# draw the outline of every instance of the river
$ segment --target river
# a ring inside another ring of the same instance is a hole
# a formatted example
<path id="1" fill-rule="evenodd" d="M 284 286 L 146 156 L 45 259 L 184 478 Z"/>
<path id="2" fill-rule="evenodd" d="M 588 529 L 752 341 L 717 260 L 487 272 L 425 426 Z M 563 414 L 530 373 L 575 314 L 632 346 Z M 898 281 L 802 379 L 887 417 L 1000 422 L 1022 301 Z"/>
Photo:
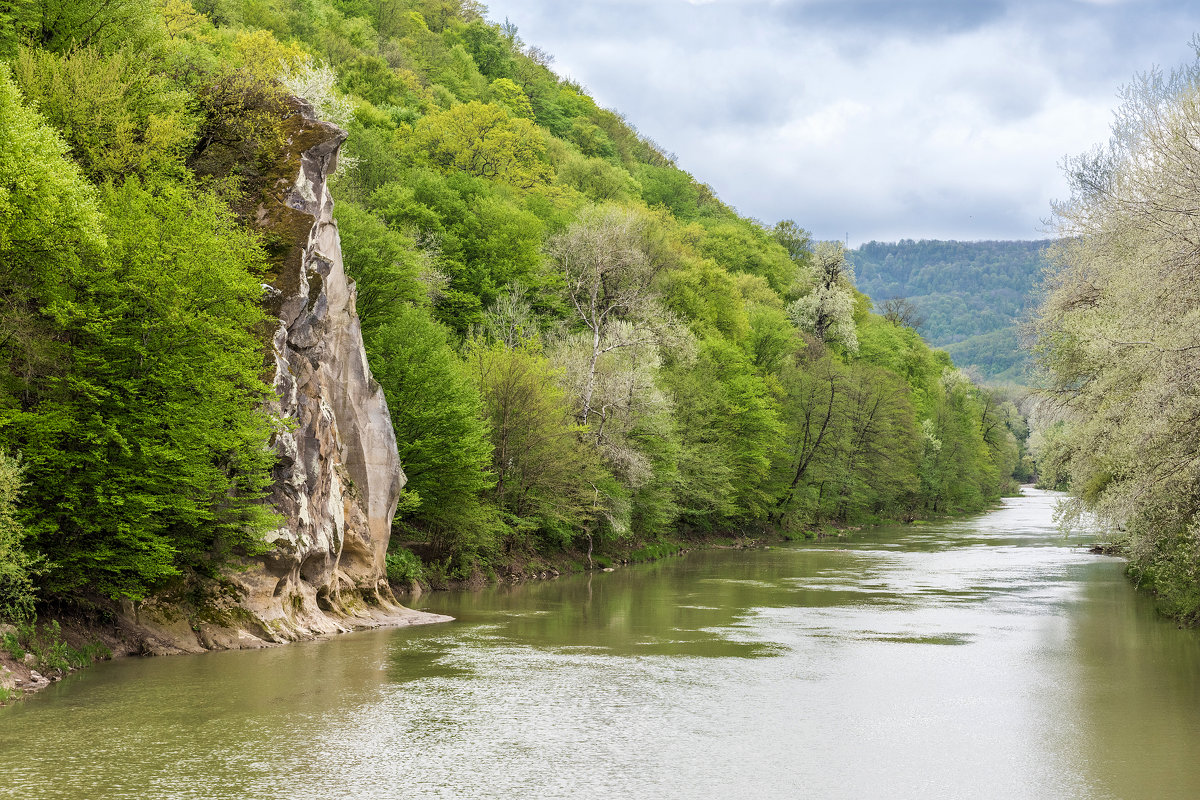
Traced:
<path id="1" fill-rule="evenodd" d="M 444 626 L 363 633 L 262 651 L 116 661 L 76 674 L 25 702 L 0 710 L 0 798 L 237 798 L 727 798 L 1200 798 L 1200 637 L 1155 617 L 1152 604 L 1129 588 L 1118 560 L 1086 553 L 1087 537 L 1066 539 L 1052 525 L 1053 495 L 1030 491 L 990 514 L 946 523 L 874 529 L 836 540 L 749 551 L 702 551 L 652 564 L 474 593 L 433 593 L 418 605 L 459 618 Z"/>

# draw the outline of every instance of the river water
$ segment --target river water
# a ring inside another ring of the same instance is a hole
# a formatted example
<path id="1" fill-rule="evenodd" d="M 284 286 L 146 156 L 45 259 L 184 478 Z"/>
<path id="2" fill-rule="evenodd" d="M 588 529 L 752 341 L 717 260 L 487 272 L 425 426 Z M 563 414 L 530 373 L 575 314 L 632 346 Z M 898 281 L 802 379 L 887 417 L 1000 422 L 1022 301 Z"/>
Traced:
<path id="1" fill-rule="evenodd" d="M 1155 617 L 1152 605 L 1128 586 L 1119 560 L 1087 554 L 1085 537 L 1065 539 L 1052 525 L 1053 495 L 1032 491 L 990 514 L 950 523 L 875 529 L 837 540 L 752 551 L 703 551 L 653 564 L 521 586 L 423 597 L 419 606 L 458 617 L 455 623 L 419 629 L 369 632 L 268 650 L 112 662 L 77 674 L 24 703 L 0 710 L 0 798 L 305 798 L 1102 798 L 1198 798 L 1200 790 L 1200 637 Z"/>

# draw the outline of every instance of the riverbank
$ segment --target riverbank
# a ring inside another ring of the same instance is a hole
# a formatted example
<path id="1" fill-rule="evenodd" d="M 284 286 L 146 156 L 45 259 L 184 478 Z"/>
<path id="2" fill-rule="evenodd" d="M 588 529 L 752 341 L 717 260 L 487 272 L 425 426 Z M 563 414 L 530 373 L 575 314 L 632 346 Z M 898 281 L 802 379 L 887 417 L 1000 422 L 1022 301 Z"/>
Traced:
<path id="1" fill-rule="evenodd" d="M 36 624 L 0 625 L 0 707 L 42 690 L 63 678 L 98 661 L 135 656 L 159 656 L 222 650 L 269 648 L 361 630 L 435 624 L 452 621 L 453 617 L 410 609 L 398 604 L 361 610 L 358 614 L 339 618 L 337 625 L 300 637 L 285 639 L 258 625 L 252 616 L 227 612 L 218 616 L 210 609 L 150 602 L 139 607 L 108 602 L 94 602 L 85 607 L 45 610 Z"/>
<path id="2" fill-rule="evenodd" d="M 502 563 L 475 567 L 467 576 L 451 577 L 419 543 L 408 543 L 421 557 L 422 575 L 391 581 L 391 588 L 397 597 L 413 600 L 430 591 L 476 591 L 490 585 L 523 583 L 528 581 L 551 580 L 567 575 L 595 571 L 609 572 L 621 567 L 683 555 L 694 551 L 717 549 L 747 550 L 800 541 L 814 541 L 845 536 L 851 533 L 880 527 L 921 526 L 988 513 L 1001 507 L 1002 498 L 981 509 L 935 514 L 905 519 L 876 519 L 856 524 L 827 522 L 815 523 L 801 530 L 783 531 L 769 524 L 750 525 L 735 533 L 715 533 L 693 532 L 687 535 L 628 545 L 601 552 L 573 549 L 550 553 L 531 553 L 515 554 Z"/>
<path id="3" fill-rule="evenodd" d="M 230 649 L 257 649 L 288 644 L 287 640 L 272 640 L 267 629 L 238 630 L 236 615 L 215 615 L 209 610 L 159 600 L 139 607 L 94 601 L 85 608 L 46 610 L 44 620 L 35 627 L 0 626 L 0 706 L 37 692 L 96 661 L 135 656 L 168 655 Z M 908 520 L 880 520 L 857 525 L 822 523 L 797 531 L 781 531 L 768 525 L 750 526 L 732 534 L 699 533 L 633 545 L 589 556 L 586 549 L 521 555 L 486 571 L 478 567 L 462 580 L 435 575 L 405 582 L 393 581 L 391 587 L 397 598 L 413 601 L 429 590 L 474 591 L 490 585 L 543 581 L 590 571 L 611 572 L 627 566 L 709 550 L 752 550 L 793 542 L 837 538 L 875 527 L 928 524 L 985 513 L 991 508 Z M 366 608 L 361 616 L 346 618 L 338 629 L 317 633 L 304 639 L 326 638 L 336 634 L 374 628 L 432 624 L 449 621 L 453 618 L 399 606 L 382 613 Z"/>

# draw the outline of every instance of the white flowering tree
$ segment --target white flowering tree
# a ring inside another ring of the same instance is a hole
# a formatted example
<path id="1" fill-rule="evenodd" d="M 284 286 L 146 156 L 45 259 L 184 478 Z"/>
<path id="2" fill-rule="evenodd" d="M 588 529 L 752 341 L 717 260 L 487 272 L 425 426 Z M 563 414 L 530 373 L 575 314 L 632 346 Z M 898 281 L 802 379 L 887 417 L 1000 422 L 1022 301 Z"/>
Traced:
<path id="1" fill-rule="evenodd" d="M 789 314 L 800 329 L 811 333 L 824 343 L 839 343 L 850 352 L 858 352 L 858 343 L 854 320 L 855 302 L 852 265 L 847 261 L 843 244 L 835 242 L 820 242 L 813 249 L 812 261 L 816 282 L 812 290 L 792 303 L 788 308 Z"/>
<path id="2" fill-rule="evenodd" d="M 353 105 L 336 90 L 336 73 L 330 65 L 307 58 L 291 66 L 285 67 L 278 77 L 279 81 L 291 94 L 304 100 L 312 106 L 320 118 L 344 129 L 348 127 L 353 117 Z"/>

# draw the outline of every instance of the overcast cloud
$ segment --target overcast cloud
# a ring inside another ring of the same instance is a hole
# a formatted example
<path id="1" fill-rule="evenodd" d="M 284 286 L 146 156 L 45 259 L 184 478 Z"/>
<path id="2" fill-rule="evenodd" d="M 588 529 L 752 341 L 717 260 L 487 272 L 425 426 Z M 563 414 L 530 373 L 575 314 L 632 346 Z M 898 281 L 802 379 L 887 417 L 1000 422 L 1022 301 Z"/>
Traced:
<path id="1" fill-rule="evenodd" d="M 601 105 L 618 110 L 741 213 L 769 222 L 790 217 L 820 238 L 887 241 L 902 238 L 1041 238 L 1051 199 L 1067 195 L 1058 162 L 1106 139 L 1118 89 L 1135 74 L 1156 65 L 1172 67 L 1195 57 L 1188 43 L 1200 26 L 1200 15 L 1183 0 L 571 0 L 491 0 L 488 18 L 516 23 L 522 39 L 555 55 L 555 70 L 585 85 Z"/>

